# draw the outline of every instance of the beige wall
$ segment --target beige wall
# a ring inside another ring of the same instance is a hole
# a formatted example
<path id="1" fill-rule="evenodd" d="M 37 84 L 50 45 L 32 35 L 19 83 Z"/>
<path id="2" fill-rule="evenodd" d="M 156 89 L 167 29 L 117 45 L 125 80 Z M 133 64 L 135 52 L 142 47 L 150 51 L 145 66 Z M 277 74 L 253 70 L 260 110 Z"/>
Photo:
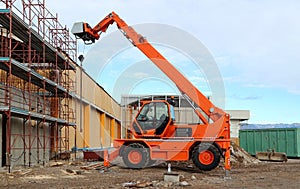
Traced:
<path id="1" fill-rule="evenodd" d="M 105 90 L 95 83 L 95 81 L 88 76 L 85 72 L 82 72 L 82 102 L 81 104 L 80 91 L 80 70 L 81 69 L 77 68 L 76 74 L 74 79 L 77 83 L 75 87 L 76 91 L 76 94 L 71 103 L 76 113 L 75 119 L 77 127 L 76 130 L 76 145 L 78 148 L 89 147 L 107 147 L 111 146 L 114 138 L 120 137 L 120 129 L 121 109 L 119 104 L 107 94 Z M 75 130 L 70 128 L 70 148 L 75 147 Z M 81 116 L 79 111 L 82 110 L 82 121 L 80 121 Z"/>
<path id="2" fill-rule="evenodd" d="M 86 100 L 112 115 L 118 118 L 120 118 L 120 105 L 101 87 L 91 78 L 84 72 L 83 71 L 82 78 L 82 95 L 84 100 Z M 77 69 L 76 76 L 76 83 L 77 83 L 76 87 L 77 95 L 80 95 L 80 69 Z"/>

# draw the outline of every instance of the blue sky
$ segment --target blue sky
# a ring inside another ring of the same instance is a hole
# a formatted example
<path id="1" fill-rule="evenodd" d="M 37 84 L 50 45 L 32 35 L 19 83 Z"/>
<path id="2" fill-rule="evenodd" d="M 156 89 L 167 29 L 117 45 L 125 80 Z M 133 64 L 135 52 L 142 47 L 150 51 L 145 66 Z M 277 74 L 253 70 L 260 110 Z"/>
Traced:
<path id="1" fill-rule="evenodd" d="M 197 1 L 161 0 L 142 1 L 134 0 L 123 1 L 119 0 L 105 1 L 87 0 L 83 2 L 78 0 L 68 1 L 48 0 L 46 4 L 51 11 L 57 12 L 60 22 L 70 28 L 75 21 L 85 21 L 93 25 L 98 22 L 111 11 L 115 11 L 130 25 L 149 23 L 155 23 L 166 24 L 180 28 L 194 36 L 208 48 L 220 70 L 225 85 L 225 109 L 239 109 L 250 110 L 251 114 L 249 123 L 289 123 L 300 122 L 300 77 L 299 73 L 300 67 L 300 21 L 300 1 L 292 0 L 283 1 L 275 0 L 201 0 Z M 202 73 L 201 77 L 196 78 L 193 74 L 189 79 L 198 87 L 204 87 L 206 92 L 208 87 L 200 79 L 206 75 Z M 112 95 L 114 90 L 109 88 L 111 80 L 107 81 L 103 79 L 95 78 Z M 121 52 L 119 56 L 111 59 L 112 62 L 121 60 L 121 56 L 132 50 Z M 158 45 L 159 49 L 167 53 L 172 51 Z M 167 92 L 172 92 L 172 87 L 163 80 L 166 86 L 159 90 L 167 89 L 166 85 L 171 87 Z M 139 93 L 144 84 L 140 83 L 135 90 Z M 107 33 L 115 31 L 117 26 L 112 26 Z M 88 51 L 90 47 L 86 47 L 84 54 L 89 55 Z M 79 51 L 83 52 L 83 47 L 79 46 Z M 159 81 L 154 79 L 152 85 Z M 137 73 L 137 77 L 143 77 Z"/>

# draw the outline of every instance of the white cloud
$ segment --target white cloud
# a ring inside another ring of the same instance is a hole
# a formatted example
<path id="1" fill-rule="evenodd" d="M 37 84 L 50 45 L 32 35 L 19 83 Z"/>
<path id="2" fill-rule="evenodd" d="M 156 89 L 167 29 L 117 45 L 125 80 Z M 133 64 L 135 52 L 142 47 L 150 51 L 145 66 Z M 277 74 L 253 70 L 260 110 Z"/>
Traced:
<path id="1" fill-rule="evenodd" d="M 130 77 L 138 79 L 142 79 L 146 77 L 150 77 L 148 76 L 150 75 L 144 72 L 135 72 L 137 73 L 133 73 L 129 75 L 126 76 L 129 77 Z"/>
<path id="2" fill-rule="evenodd" d="M 244 85 L 244 87 L 253 88 L 272 88 L 272 86 L 260 83 L 248 83 Z"/>
<path id="3" fill-rule="evenodd" d="M 294 90 L 292 89 L 287 91 L 290 93 L 296 95 L 300 95 L 300 90 L 296 89 Z"/>
<path id="4" fill-rule="evenodd" d="M 261 99 L 262 97 L 263 96 L 255 95 L 249 95 L 245 96 L 247 95 L 242 96 L 237 94 L 235 94 L 230 97 L 233 98 L 237 100 L 243 100 L 243 101 L 247 100 L 248 101 Z"/>

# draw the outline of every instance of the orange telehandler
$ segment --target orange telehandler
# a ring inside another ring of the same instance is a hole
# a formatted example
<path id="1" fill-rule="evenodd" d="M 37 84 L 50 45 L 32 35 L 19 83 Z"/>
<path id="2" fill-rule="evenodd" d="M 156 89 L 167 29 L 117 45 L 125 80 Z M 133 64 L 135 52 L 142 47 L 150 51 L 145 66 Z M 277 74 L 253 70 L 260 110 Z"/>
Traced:
<path id="1" fill-rule="evenodd" d="M 81 39 L 87 44 L 93 43 L 100 38 L 100 34 L 106 31 L 111 24 L 115 23 L 119 29 L 130 42 L 141 51 L 162 71 L 173 81 L 186 99 L 195 105 L 194 110 L 201 120 L 201 124 L 191 124 L 179 125 L 175 122 L 173 105 L 171 100 L 163 100 L 145 101 L 131 124 L 132 139 L 115 139 L 113 148 L 116 150 L 109 154 L 109 160 L 112 160 L 118 156 L 121 156 L 126 166 L 132 168 L 142 168 L 147 166 L 157 160 L 174 161 L 187 161 L 191 159 L 196 166 L 201 170 L 208 171 L 214 169 L 219 165 L 221 156 L 224 157 L 224 166 L 227 173 L 230 169 L 230 116 L 222 110 L 212 104 L 210 100 L 206 97 L 151 45 L 143 36 L 139 34 L 131 27 L 126 24 L 116 13 L 112 12 L 102 20 L 93 28 L 88 24 L 83 22 L 78 22 L 73 25 L 72 32 L 76 37 Z"/>

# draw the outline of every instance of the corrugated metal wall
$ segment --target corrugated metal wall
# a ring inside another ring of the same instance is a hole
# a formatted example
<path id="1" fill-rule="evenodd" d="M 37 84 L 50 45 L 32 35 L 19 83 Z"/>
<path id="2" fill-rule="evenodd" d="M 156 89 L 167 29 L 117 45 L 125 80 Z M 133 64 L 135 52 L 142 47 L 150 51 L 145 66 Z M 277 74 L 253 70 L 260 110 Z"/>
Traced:
<path id="1" fill-rule="evenodd" d="M 246 151 L 252 155 L 254 155 L 258 152 L 266 151 L 270 150 L 274 150 L 277 152 L 285 152 L 288 157 L 300 157 L 300 128 L 279 128 L 277 129 L 258 129 L 240 130 L 240 146 L 246 150 Z"/>

